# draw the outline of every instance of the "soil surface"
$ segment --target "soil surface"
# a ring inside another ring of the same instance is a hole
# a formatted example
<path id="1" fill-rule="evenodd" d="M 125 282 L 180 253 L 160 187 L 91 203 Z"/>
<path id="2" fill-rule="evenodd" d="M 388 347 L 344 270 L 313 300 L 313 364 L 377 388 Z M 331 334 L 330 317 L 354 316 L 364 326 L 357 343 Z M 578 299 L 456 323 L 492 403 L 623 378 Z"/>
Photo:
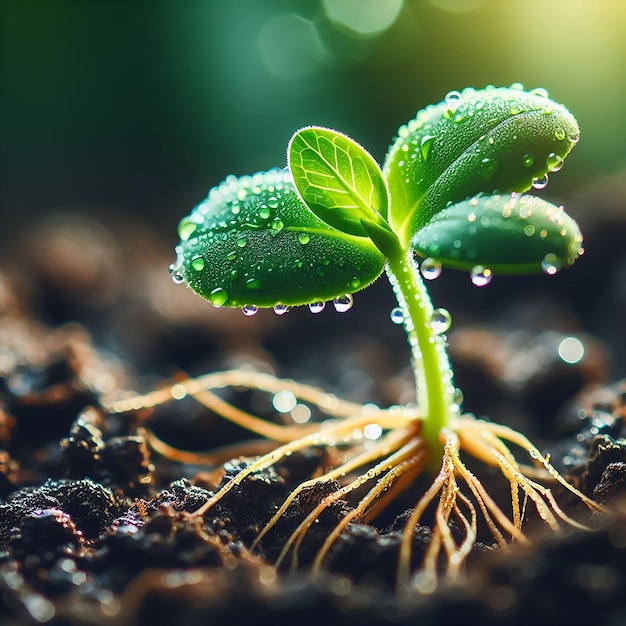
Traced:
<path id="1" fill-rule="evenodd" d="M 335 485 L 325 483 L 303 492 L 257 549 L 250 549 L 255 536 L 293 487 L 326 465 L 334 451 L 317 447 L 289 457 L 268 470 L 254 473 L 206 514 L 203 523 L 190 514 L 251 460 L 238 454 L 237 443 L 252 437 L 189 399 L 145 411 L 112 416 L 103 408 L 110 399 L 135 391 L 146 392 L 180 376 L 243 366 L 319 385 L 353 401 L 387 405 L 411 402 L 412 381 L 403 333 L 387 320 L 393 304 L 388 286 L 378 283 L 348 313 L 293 311 L 281 318 L 265 311 L 250 319 L 235 311 L 216 310 L 170 280 L 167 271 L 170 248 L 142 224 L 93 221 L 66 214 L 17 238 L 0 268 L 0 621 L 4 624 L 274 624 L 297 620 L 337 624 L 449 624 L 456 620 L 479 624 L 620 624 L 626 622 L 626 506 L 626 444 L 625 440 L 626 384 L 613 374 L 622 371 L 624 333 L 608 340 L 623 290 L 617 278 L 595 288 L 590 301 L 575 301 L 580 285 L 572 280 L 577 267 L 539 286 L 516 278 L 512 292 L 467 288 L 449 335 L 451 357 L 466 409 L 512 426 L 532 438 L 570 482 L 611 511 L 611 515 L 588 515 L 574 499 L 561 495 L 567 512 L 585 516 L 595 531 L 536 532 L 532 547 L 512 546 L 510 553 L 494 550 L 488 541 L 478 543 L 462 578 L 430 594 L 398 598 L 393 591 L 401 526 L 427 482 L 419 481 L 372 525 L 351 524 L 330 553 L 323 577 L 312 582 L 306 568 L 329 531 L 353 504 L 341 499 L 324 512 L 300 548 L 300 571 L 270 567 L 291 531 Z M 170 461 L 151 449 L 143 425 L 173 447 L 196 451 L 222 449 L 224 463 L 213 466 Z M 227 398 L 248 411 L 274 420 L 271 399 L 262 393 L 227 391 Z M 584 356 L 572 364 L 559 357 L 559 345 L 573 335 L 584 345 Z M 413 546 L 416 560 L 427 545 L 430 531 L 427 524 L 417 530 Z M 460 290 L 455 277 L 446 285 L 432 284 L 437 302 Z M 496 494 L 504 488 L 495 477 L 488 487 Z M 613 306 L 611 316 L 601 316 L 602 307 Z M 470 311 L 482 297 L 478 316 Z M 606 232 L 591 232 L 600 241 Z"/>

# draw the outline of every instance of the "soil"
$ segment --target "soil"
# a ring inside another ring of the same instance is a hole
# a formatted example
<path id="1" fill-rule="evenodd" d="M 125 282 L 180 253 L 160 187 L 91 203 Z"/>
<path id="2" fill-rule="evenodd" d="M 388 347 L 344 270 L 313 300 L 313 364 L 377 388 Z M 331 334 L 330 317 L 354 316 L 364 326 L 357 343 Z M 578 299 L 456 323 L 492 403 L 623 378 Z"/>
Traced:
<path id="1" fill-rule="evenodd" d="M 467 409 L 513 426 L 532 438 L 572 483 L 612 511 L 610 515 L 587 516 L 595 531 L 536 532 L 532 547 L 514 546 L 506 553 L 493 549 L 488 540 L 478 543 L 462 578 L 428 595 L 397 598 L 393 586 L 401 526 L 426 483 L 419 482 L 372 525 L 351 524 L 329 556 L 322 579 L 311 581 L 305 570 L 330 529 L 352 506 L 342 499 L 326 510 L 301 547 L 299 571 L 270 567 L 291 531 L 334 485 L 325 483 L 301 493 L 257 550 L 249 550 L 256 535 L 292 488 L 325 464 L 331 451 L 316 448 L 288 457 L 271 469 L 253 474 L 209 511 L 202 524 L 190 514 L 250 460 L 236 454 L 236 443 L 252 437 L 188 399 L 139 414 L 110 415 L 103 408 L 107 399 L 131 391 L 146 391 L 187 371 L 193 374 L 234 367 L 250 367 L 315 384 L 354 401 L 386 405 L 410 401 L 412 385 L 403 335 L 387 320 L 393 304 L 386 285 L 378 284 L 358 298 L 350 319 L 326 310 L 321 317 L 297 310 L 279 318 L 270 312 L 248 319 L 234 311 L 216 310 L 169 280 L 169 247 L 143 224 L 65 215 L 18 236 L 0 266 L 0 621 L 6 625 L 40 624 L 274 624 L 297 620 L 337 624 L 448 624 L 455 620 L 481 624 L 618 624 L 626 622 L 626 505 L 625 381 L 620 381 L 623 335 L 607 339 L 622 296 L 619 265 L 602 287 L 590 283 L 592 298 L 580 303 L 573 268 L 546 287 L 517 279 L 508 295 L 495 285 L 480 293 L 479 315 L 470 313 L 479 300 L 474 287 L 460 303 L 449 339 L 452 359 Z M 166 442 L 184 450 L 233 449 L 232 459 L 217 467 L 177 463 L 155 453 L 138 427 L 139 419 Z M 269 398 L 257 392 L 231 392 L 230 399 L 259 415 L 273 417 Z M 567 365 L 558 355 L 559 341 L 573 333 L 582 340 L 586 352 L 579 362 Z M 430 530 L 426 524 L 415 533 L 414 550 L 416 560 L 427 544 Z M 615 234 L 614 225 L 591 232 L 591 243 Z M 567 512 L 586 514 L 577 503 L 563 495 Z M 497 494 L 503 486 L 483 468 L 490 490 Z M 445 286 L 433 285 L 437 301 L 446 298 Z M 460 288 L 453 277 L 447 288 L 452 294 Z"/>

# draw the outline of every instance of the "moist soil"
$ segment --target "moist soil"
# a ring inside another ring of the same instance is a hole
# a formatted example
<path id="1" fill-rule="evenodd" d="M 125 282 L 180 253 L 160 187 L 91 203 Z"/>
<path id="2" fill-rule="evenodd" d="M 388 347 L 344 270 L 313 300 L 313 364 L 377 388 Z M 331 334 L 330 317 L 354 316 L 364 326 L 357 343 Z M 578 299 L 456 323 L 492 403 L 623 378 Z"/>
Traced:
<path id="1" fill-rule="evenodd" d="M 318 547 L 355 502 L 340 500 L 325 510 L 302 543 L 297 570 L 270 567 L 292 530 L 337 485 L 325 482 L 302 492 L 259 546 L 251 550 L 254 538 L 294 486 L 316 474 L 338 451 L 313 447 L 252 475 L 218 502 L 201 520 L 190 514 L 249 462 L 240 443 L 259 448 L 264 444 L 189 399 L 119 416 L 105 410 L 110 399 L 144 392 L 184 376 L 240 366 L 312 383 L 349 400 L 387 405 L 411 402 L 412 383 L 403 333 L 387 319 L 393 304 L 388 286 L 379 282 L 362 295 L 350 313 L 293 311 L 281 318 L 265 311 L 250 319 L 235 311 L 217 310 L 168 279 L 169 247 L 143 224 L 64 215 L 16 238 L 0 264 L 0 615 L 1 624 L 275 624 L 296 620 L 338 624 L 449 624 L 456 620 L 479 624 L 618 624 L 626 622 L 626 506 L 625 382 L 618 377 L 624 334 L 613 335 L 622 282 L 607 278 L 604 289 L 590 282 L 590 297 L 581 302 L 575 268 L 541 283 L 515 279 L 512 291 L 493 285 L 486 290 L 462 287 L 458 276 L 433 286 L 434 300 L 449 302 L 455 321 L 449 335 L 450 353 L 466 409 L 514 427 L 534 440 L 572 484 L 607 508 L 609 515 L 594 514 L 554 486 L 565 510 L 594 529 L 547 533 L 528 510 L 529 548 L 513 545 L 508 553 L 494 548 L 487 532 L 481 535 L 462 577 L 427 595 L 397 596 L 394 581 L 401 527 L 428 482 L 420 479 L 371 524 L 350 524 L 327 558 L 324 574 L 313 582 L 306 573 Z M 184 463 L 165 458 L 150 447 L 144 427 L 175 448 L 195 451 L 220 450 L 219 464 Z M 256 391 L 224 390 L 224 398 L 266 419 L 277 419 L 268 396 Z M 496 473 L 476 463 L 471 468 L 495 497 L 506 503 L 508 485 Z M 557 352 L 563 338 L 577 336 L 586 350 L 577 363 L 566 363 Z M 413 552 L 416 564 L 430 539 L 429 519 L 415 533 Z M 598 229 L 590 240 L 604 241 L 609 233 Z M 584 282 L 594 270 L 588 267 L 578 279 Z M 612 316 L 599 316 L 610 305 Z"/>

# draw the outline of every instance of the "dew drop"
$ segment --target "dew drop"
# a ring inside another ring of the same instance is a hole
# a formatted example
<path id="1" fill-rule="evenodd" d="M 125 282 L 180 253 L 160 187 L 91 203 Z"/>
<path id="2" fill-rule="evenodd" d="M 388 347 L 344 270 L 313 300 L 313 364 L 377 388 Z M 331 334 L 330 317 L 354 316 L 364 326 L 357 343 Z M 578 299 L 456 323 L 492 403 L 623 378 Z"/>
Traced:
<path id="1" fill-rule="evenodd" d="M 563 158 L 557 154 L 553 152 L 548 154 L 546 161 L 546 166 L 550 172 L 556 172 L 560 170 L 563 166 L 564 162 Z"/>
<path id="2" fill-rule="evenodd" d="M 245 285 L 247 289 L 251 290 L 255 290 L 260 289 L 261 285 L 262 285 L 261 281 L 257 278 L 251 278 L 246 281 Z"/>
<path id="3" fill-rule="evenodd" d="M 527 224 L 524 228 L 523 232 L 526 236 L 531 237 L 535 234 L 536 230 L 535 226 L 531 224 Z"/>
<path id="4" fill-rule="evenodd" d="M 534 179 L 532 183 L 532 187 L 539 190 L 543 189 L 547 186 L 548 182 L 548 175 L 546 174 L 541 177 L 537 178 Z"/>
<path id="5" fill-rule="evenodd" d="M 313 302 L 308 305 L 309 309 L 312 313 L 317 314 L 321 312 L 325 309 L 326 303 L 323 301 L 315 301 L 317 302 Z"/>
<path id="6" fill-rule="evenodd" d="M 298 239 L 300 243 L 300 244 L 305 245 L 310 242 L 310 236 L 306 233 L 302 233 L 302 232 L 298 234 Z"/>
<path id="7" fill-rule="evenodd" d="M 577 143 L 579 140 L 579 134 L 577 133 L 574 133 L 570 134 L 569 138 L 572 143 Z"/>
<path id="8" fill-rule="evenodd" d="M 198 224 L 194 222 L 188 217 L 181 220 L 178 226 L 178 235 L 182 241 L 187 241 L 193 234 L 198 228 Z"/>
<path id="9" fill-rule="evenodd" d="M 421 138 L 420 145 L 420 152 L 424 161 L 428 160 L 435 137 L 431 135 L 426 134 Z"/>
<path id="10" fill-rule="evenodd" d="M 208 297 L 209 302 L 215 307 L 218 308 L 222 306 L 226 303 L 228 299 L 228 295 L 226 291 L 222 288 L 218 287 L 211 291 Z"/>
<path id="11" fill-rule="evenodd" d="M 169 270 L 172 280 L 175 284 L 180 284 L 184 282 L 184 277 L 182 273 L 180 272 L 179 268 L 173 265 L 170 265 Z"/>
<path id="12" fill-rule="evenodd" d="M 353 304 L 353 298 L 351 294 L 345 294 L 347 295 L 337 297 L 333 301 L 333 305 L 336 311 L 341 313 L 346 312 L 352 308 Z"/>
<path id="13" fill-rule="evenodd" d="M 536 88 L 532 89 L 530 93 L 537 96 L 545 98 L 549 98 L 549 93 L 545 88 L 539 87 L 540 88 Z"/>
<path id="14" fill-rule="evenodd" d="M 277 208 L 279 205 L 278 199 L 274 196 L 271 196 L 268 200 L 268 202 L 267 203 L 270 208 Z"/>
<path id="15" fill-rule="evenodd" d="M 390 314 L 390 318 L 393 323 L 398 325 L 404 323 L 405 319 L 403 311 L 401 307 L 396 307 L 391 310 Z"/>
<path id="16" fill-rule="evenodd" d="M 491 179 L 495 174 L 497 170 L 498 166 L 497 162 L 493 159 L 487 157 L 482 160 L 479 167 L 479 171 L 482 178 L 486 181 Z"/>
<path id="17" fill-rule="evenodd" d="M 244 248 L 247 244 L 247 240 L 246 237 L 239 237 L 236 242 L 238 247 L 240 248 Z"/>
<path id="18" fill-rule="evenodd" d="M 534 163 L 534 156 L 530 154 L 524 154 L 522 158 L 522 163 L 524 167 L 531 167 Z"/>
<path id="19" fill-rule="evenodd" d="M 271 212 L 269 208 L 265 206 L 263 206 L 258 210 L 258 214 L 261 219 L 266 220 L 271 216 Z"/>
<path id="20" fill-rule="evenodd" d="M 200 256 L 198 256 L 191 261 L 191 265 L 194 270 L 199 272 L 203 270 L 205 266 L 205 262 L 203 258 Z"/>
<path id="21" fill-rule="evenodd" d="M 566 136 L 566 132 L 562 128 L 558 128 L 554 131 L 554 135 L 556 139 L 560 141 L 564 140 Z"/>
<path id="22" fill-rule="evenodd" d="M 234 251 L 231 251 L 226 254 L 226 258 L 228 261 L 232 261 L 236 259 L 238 254 L 237 251 L 233 250 Z"/>
<path id="23" fill-rule="evenodd" d="M 271 229 L 273 234 L 277 234 L 278 233 L 282 230 L 284 226 L 284 222 L 279 218 L 275 218 L 271 223 Z"/>
<path id="24" fill-rule="evenodd" d="M 439 308 L 434 310 L 431 316 L 430 324 L 433 331 L 437 336 L 444 333 L 450 328 L 451 324 L 451 316 L 447 309 Z"/>
<path id="25" fill-rule="evenodd" d="M 286 305 L 281 304 L 277 304 L 277 305 L 273 307 L 274 313 L 277 315 L 281 316 L 289 312 L 290 311 L 290 307 Z"/>
<path id="26" fill-rule="evenodd" d="M 445 102 L 449 105 L 454 105 L 458 104 L 458 103 L 461 98 L 461 94 L 458 90 L 454 90 L 449 92 L 448 92 L 444 98 Z"/>
<path id="27" fill-rule="evenodd" d="M 476 265 L 470 272 L 470 277 L 471 281 L 475 286 L 482 287 L 487 285 L 491 282 L 493 275 L 492 270 L 481 265 Z"/>
<path id="28" fill-rule="evenodd" d="M 541 264 L 543 272 L 549 275 L 555 275 L 561 268 L 561 263 L 557 256 L 553 253 L 548 253 L 543 259 Z"/>
<path id="29" fill-rule="evenodd" d="M 442 265 L 440 261 L 430 257 L 428 257 L 423 260 L 420 267 L 420 271 L 422 275 L 425 280 L 433 280 L 437 278 L 441 275 L 442 269 Z"/>
<path id="30" fill-rule="evenodd" d="M 258 311 L 258 307 L 256 305 L 250 304 L 252 305 L 246 305 L 242 307 L 242 311 L 244 315 L 250 317 L 255 315 Z"/>

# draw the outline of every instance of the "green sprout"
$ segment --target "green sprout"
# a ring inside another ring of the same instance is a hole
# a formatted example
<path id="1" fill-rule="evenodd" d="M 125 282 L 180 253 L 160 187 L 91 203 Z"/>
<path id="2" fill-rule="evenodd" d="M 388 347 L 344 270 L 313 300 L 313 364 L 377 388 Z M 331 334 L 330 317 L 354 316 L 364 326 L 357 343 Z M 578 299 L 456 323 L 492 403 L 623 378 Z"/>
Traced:
<path id="1" fill-rule="evenodd" d="M 286 541 L 277 563 L 290 556 L 295 567 L 299 547 L 312 524 L 327 507 L 367 483 L 371 487 L 323 543 L 311 568 L 315 574 L 349 522 L 370 520 L 423 472 L 432 472 L 432 485 L 417 502 L 403 530 L 398 563 L 398 585 L 424 591 L 433 590 L 442 572 L 452 578 L 460 573 L 483 521 L 497 545 L 505 550 L 511 541 L 528 542 L 522 527 L 527 502 L 532 504 L 545 524 L 555 532 L 563 525 L 583 526 L 563 512 L 546 483 L 560 483 L 593 510 L 601 508 L 565 481 L 532 443 L 513 429 L 463 413 L 446 349 L 449 312 L 434 308 L 423 280 L 436 276 L 442 267 L 468 271 L 476 285 L 487 284 L 493 275 L 540 272 L 551 274 L 574 263 L 582 250 L 580 229 L 563 208 L 524 192 L 545 187 L 549 173 L 559 170 L 580 135 L 577 122 L 566 108 L 550 100 L 544 89 L 526 91 L 518 84 L 505 88 L 466 89 L 449 93 L 443 102 L 426 108 L 399 130 L 381 168 L 365 149 L 341 132 L 313 126 L 296 131 L 288 146 L 288 167 L 224 181 L 180 223 L 176 262 L 171 269 L 175 282 L 184 282 L 215 306 L 241 307 L 248 316 L 261 307 L 273 307 L 278 314 L 302 304 L 317 312 L 330 300 L 339 311 L 349 308 L 353 295 L 386 272 L 399 304 L 393 315 L 402 321 L 410 345 L 416 386 L 416 407 L 377 408 L 337 400 L 318 389 L 265 375 L 239 371 L 218 372 L 115 405 L 116 410 L 150 406 L 172 398 L 175 387 L 236 422 L 277 442 L 275 450 L 260 456 L 222 487 L 196 513 L 203 515 L 230 490 L 257 470 L 271 467 L 294 451 L 341 442 L 350 449 L 335 466 L 298 486 L 258 534 L 256 547 L 305 487 L 335 479 L 341 484 L 308 515 Z M 245 386 L 273 393 L 285 391 L 336 418 L 324 424 L 282 426 L 245 413 L 210 391 L 224 386 Z M 510 484 L 511 509 L 503 510 L 461 460 L 461 452 L 501 471 Z M 420 567 L 411 560 L 416 526 L 435 502 L 430 543 Z M 370 447 L 352 433 L 376 425 L 381 435 Z"/>

